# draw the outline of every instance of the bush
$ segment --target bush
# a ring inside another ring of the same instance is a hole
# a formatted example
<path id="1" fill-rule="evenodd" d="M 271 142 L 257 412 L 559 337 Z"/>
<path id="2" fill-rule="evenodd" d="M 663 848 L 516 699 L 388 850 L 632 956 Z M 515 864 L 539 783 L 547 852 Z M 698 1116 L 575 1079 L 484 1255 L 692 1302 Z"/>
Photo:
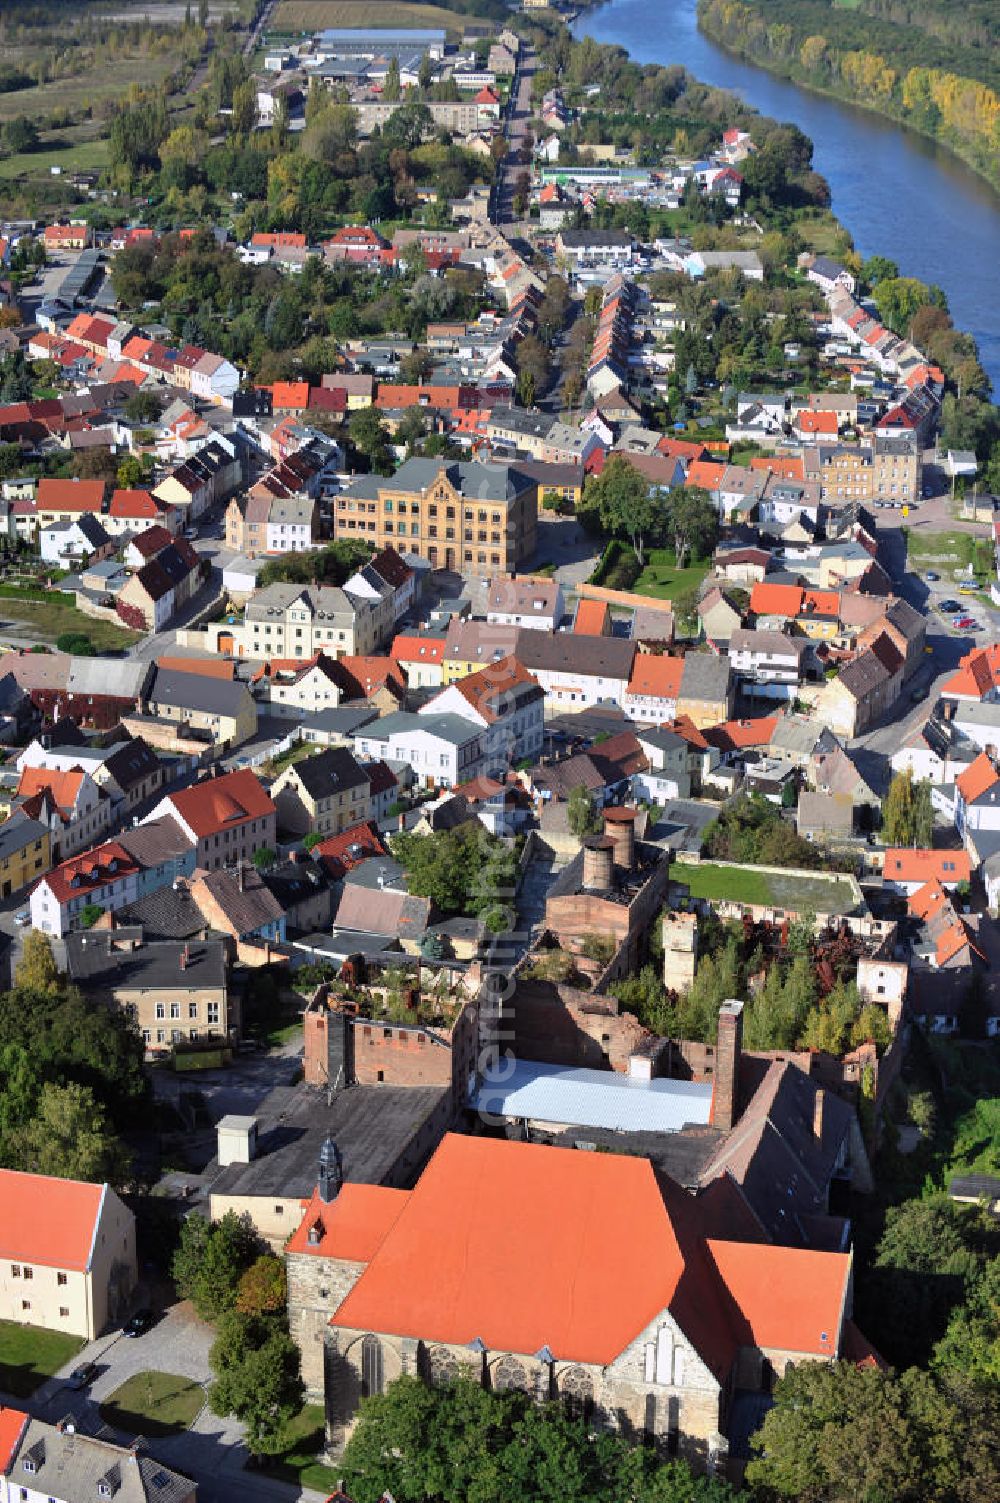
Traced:
<path id="1" fill-rule="evenodd" d="M 95 655 L 96 650 L 92 639 L 84 633 L 77 631 L 63 632 L 57 637 L 56 644 L 58 650 L 71 655 L 88 656 Z"/>

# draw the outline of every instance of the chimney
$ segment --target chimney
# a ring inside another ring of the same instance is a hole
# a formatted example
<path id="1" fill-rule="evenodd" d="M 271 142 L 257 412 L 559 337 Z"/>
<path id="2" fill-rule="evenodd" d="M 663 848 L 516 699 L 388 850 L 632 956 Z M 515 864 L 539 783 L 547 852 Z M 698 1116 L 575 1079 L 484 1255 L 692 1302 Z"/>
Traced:
<path id="1" fill-rule="evenodd" d="M 739 1115 L 739 1075 L 742 1050 L 743 1002 L 730 998 L 721 1005 L 719 1013 L 712 1115 L 712 1123 L 720 1132 L 727 1133 L 731 1131 Z"/>
<path id="2" fill-rule="evenodd" d="M 629 872 L 635 868 L 635 830 L 636 810 L 628 807 L 608 809 L 604 810 L 604 834 L 612 840 L 614 848 L 613 855 L 614 864 Z"/>
<path id="3" fill-rule="evenodd" d="M 584 841 L 583 887 L 586 891 L 597 892 L 607 892 L 612 887 L 614 843 L 609 836 L 594 836 Z"/>
<path id="4" fill-rule="evenodd" d="M 183 972 L 187 968 L 190 958 L 190 948 L 188 944 L 185 944 L 180 955 L 180 968 Z"/>
<path id="5" fill-rule="evenodd" d="M 321 1149 L 318 1187 L 320 1198 L 324 1203 L 330 1204 L 338 1195 L 343 1183 L 342 1162 L 340 1152 L 333 1138 L 328 1135 Z"/>
<path id="6" fill-rule="evenodd" d="M 825 1092 L 823 1088 L 817 1088 L 815 1098 L 813 1120 L 813 1134 L 817 1144 L 822 1144 L 823 1135 L 825 1104 Z"/>

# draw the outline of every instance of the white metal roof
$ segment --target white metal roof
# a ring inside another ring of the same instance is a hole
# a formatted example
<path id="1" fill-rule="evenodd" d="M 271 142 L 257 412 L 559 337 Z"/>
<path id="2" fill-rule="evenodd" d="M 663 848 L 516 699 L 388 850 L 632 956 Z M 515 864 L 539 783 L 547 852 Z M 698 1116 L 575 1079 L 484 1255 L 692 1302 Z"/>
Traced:
<path id="1" fill-rule="evenodd" d="M 624 1131 L 676 1132 L 688 1125 L 707 1125 L 710 1118 L 712 1085 L 667 1079 L 641 1080 L 616 1072 L 553 1065 L 522 1059 L 505 1059 L 485 1075 L 472 1103 L 477 1109 L 501 1117 Z"/>

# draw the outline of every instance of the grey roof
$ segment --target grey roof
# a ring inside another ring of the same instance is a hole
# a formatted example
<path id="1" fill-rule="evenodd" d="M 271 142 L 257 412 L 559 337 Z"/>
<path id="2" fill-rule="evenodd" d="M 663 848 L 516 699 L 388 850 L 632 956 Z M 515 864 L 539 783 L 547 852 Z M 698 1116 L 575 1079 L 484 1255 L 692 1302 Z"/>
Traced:
<path id="1" fill-rule="evenodd" d="M 794 637 L 778 631 L 759 630 L 739 628 L 732 633 L 729 644 L 730 654 L 740 651 L 758 652 L 773 655 L 780 655 L 800 659 L 806 652 L 810 644 L 805 637 Z"/>
<path id="2" fill-rule="evenodd" d="M 797 827 L 800 834 L 806 831 L 849 835 L 853 832 L 854 814 L 854 802 L 850 794 L 802 791 L 799 795 L 796 819 Z"/>
<path id="3" fill-rule="evenodd" d="M 396 712 L 379 719 L 376 723 L 363 726 L 354 733 L 356 739 L 363 738 L 371 740 L 386 741 L 393 737 L 421 732 L 458 746 L 464 745 L 483 734 L 480 728 L 455 713 L 421 714 L 410 712 Z M 532 632 L 531 635 L 545 635 Z"/>
<path id="4" fill-rule="evenodd" d="M 140 697 L 151 666 L 147 661 L 131 658 L 89 657 L 74 657 L 70 660 L 67 684 L 68 692 L 81 695 L 108 696 L 134 700 Z"/>
<path id="5" fill-rule="evenodd" d="M 72 1430 L 60 1431 L 56 1425 L 29 1418 L 8 1472 L 12 1487 L 22 1482 L 33 1494 L 58 1498 L 61 1503 L 91 1503 L 100 1498 L 99 1485 L 105 1484 L 116 1503 L 180 1503 L 194 1495 L 195 1483 L 148 1455 Z M 29 1473 L 23 1470 L 23 1459 L 30 1455 L 34 1469 Z"/>
<path id="6" fill-rule="evenodd" d="M 819 724 L 805 718 L 792 715 L 779 716 L 770 741 L 771 750 L 783 750 L 806 758 L 811 755 L 818 742 L 823 729 Z"/>
<path id="7" fill-rule="evenodd" d="M 422 1161 L 436 1146 L 440 1134 L 425 1131 L 450 1088 L 358 1085 L 336 1093 L 328 1106 L 325 1088 L 303 1084 L 274 1089 L 258 1108 L 258 1155 L 250 1164 L 233 1164 L 219 1171 L 213 1164 L 207 1172 L 213 1195 L 285 1197 L 290 1200 L 310 1198 L 317 1182 L 320 1151 L 327 1136 L 332 1136 L 340 1149 L 345 1180 L 352 1183 L 395 1184 L 415 1178 Z M 412 1143 L 424 1131 L 426 1148 L 409 1173 L 401 1171 L 400 1161 L 409 1157 Z"/>
<path id="8" fill-rule="evenodd" d="M 133 903 L 117 911 L 116 924 L 141 926 L 145 940 L 186 939 L 206 935 L 209 927 L 186 886 L 164 886 L 148 893 Z"/>
<path id="9" fill-rule="evenodd" d="M 355 602 L 338 586 L 308 586 L 291 583 L 276 583 L 256 592 L 247 603 L 245 614 L 247 621 L 283 617 L 290 606 L 301 599 L 315 615 L 324 612 L 332 618 L 353 622 L 356 609 Z"/>
<path id="10" fill-rule="evenodd" d="M 604 247 L 628 248 L 634 243 L 634 238 L 630 232 L 620 230 L 587 228 L 579 230 L 565 230 L 560 233 L 560 239 L 563 245 L 570 249 L 585 249 L 591 246 Z"/>
<path id="11" fill-rule="evenodd" d="M 582 636 L 567 632 L 551 634 L 529 628 L 519 629 L 514 654 L 525 668 L 574 673 L 587 676 L 621 680 L 629 680 L 636 651 L 635 643 L 626 639 Z"/>
<path id="12" fill-rule="evenodd" d="M 149 868 L 182 858 L 194 849 L 193 842 L 172 815 L 163 815 L 126 831 L 118 837 L 119 842 L 142 867 Z"/>
<path id="13" fill-rule="evenodd" d="M 636 735 L 642 747 L 647 745 L 664 752 L 672 752 L 687 745 L 685 739 L 676 732 L 662 727 L 652 727 L 647 729 L 637 730 Z"/>
<path id="14" fill-rule="evenodd" d="M 5 860 L 28 845 L 43 838 L 47 834 L 48 826 L 40 821 L 28 817 L 22 810 L 15 808 L 0 825 L 0 860 Z"/>
<path id="15" fill-rule="evenodd" d="M 407 460 L 390 479 L 377 478 L 377 484 L 367 490 L 356 480 L 345 494 L 363 496 L 370 499 L 380 491 L 413 493 L 429 489 L 443 472 L 448 482 L 466 499 L 490 502 L 507 502 L 536 487 L 536 482 L 519 470 L 517 466 L 498 463 L 448 462 L 433 458 L 414 457 Z M 372 477 L 362 477 L 370 482 Z"/>
<path id="16" fill-rule="evenodd" d="M 347 737 L 377 718 L 379 712 L 369 704 L 357 706 L 343 706 L 324 710 L 300 722 L 301 729 L 307 736 L 311 734 L 321 736 L 338 734 Z"/>
<path id="17" fill-rule="evenodd" d="M 678 699 L 692 699 L 712 701 L 725 700 L 729 692 L 730 678 L 730 666 L 728 657 L 706 652 L 687 653 L 683 661 L 683 669 Z"/>
<path id="18" fill-rule="evenodd" d="M 336 792 L 368 784 L 369 778 L 346 747 L 332 747 L 296 762 L 287 770 L 296 776 L 307 793 L 315 799 L 327 797 Z"/>
<path id="19" fill-rule="evenodd" d="M 513 406 L 500 406 L 492 408 L 486 429 L 492 428 L 509 430 L 522 435 L 531 437 L 546 438 L 556 424 L 556 419 L 549 414 Z"/>
<path id="20" fill-rule="evenodd" d="M 712 1085 L 660 1078 L 645 1082 L 617 1072 L 563 1066 L 518 1059 L 504 1061 L 502 1066 L 487 1072 L 472 1102 L 475 1107 L 498 1116 L 550 1123 L 634 1131 L 676 1132 L 688 1125 L 708 1125 L 712 1095 Z"/>
<path id="21" fill-rule="evenodd" d="M 92 930 L 85 933 L 70 933 L 65 939 L 69 978 L 96 987 L 131 989 L 152 988 L 180 991 L 224 987 L 226 979 L 225 949 L 222 940 L 209 940 L 189 945 L 177 940 L 144 942 L 135 949 L 115 948 L 115 930 Z M 185 948 L 189 951 L 186 966 L 182 969 L 181 958 Z"/>
<path id="22" fill-rule="evenodd" d="M 146 694 L 148 703 L 203 713 L 234 716 L 244 713 L 253 700 L 247 685 L 241 681 L 220 679 L 196 673 L 186 673 L 179 670 L 158 668 Z"/>

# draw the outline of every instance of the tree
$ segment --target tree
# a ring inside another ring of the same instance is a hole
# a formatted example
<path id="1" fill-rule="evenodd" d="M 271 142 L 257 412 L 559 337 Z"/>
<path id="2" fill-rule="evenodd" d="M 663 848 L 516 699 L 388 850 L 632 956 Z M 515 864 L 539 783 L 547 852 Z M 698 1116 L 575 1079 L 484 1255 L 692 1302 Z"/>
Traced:
<path id="1" fill-rule="evenodd" d="M 79 917 L 80 927 L 85 930 L 91 928 L 103 916 L 104 910 L 98 903 L 88 903 L 80 910 Z"/>
<path id="2" fill-rule="evenodd" d="M 277 861 L 277 853 L 273 848 L 265 846 L 257 849 L 253 854 L 252 858 L 253 864 L 257 871 L 262 873 L 271 869 Z"/>
<path id="3" fill-rule="evenodd" d="M 397 102 L 401 97 L 401 88 L 399 63 L 397 57 L 392 57 L 387 69 L 382 91 L 382 99 L 391 102 Z"/>
<path id="4" fill-rule="evenodd" d="M 233 91 L 232 100 L 231 129 L 236 136 L 248 137 L 256 125 L 258 109 L 256 83 L 251 79 L 247 79 L 236 86 Z"/>
<path id="5" fill-rule="evenodd" d="M 883 834 L 886 845 L 929 848 L 933 836 L 934 814 L 929 780 L 924 779 L 914 782 L 911 769 L 907 768 L 894 776 L 883 804 L 882 818 Z"/>
<path id="6" fill-rule="evenodd" d="M 842 1362 L 834 1364 L 808 1363 L 795 1366 L 777 1383 L 774 1406 L 767 1414 L 753 1446 L 757 1454 L 747 1467 L 747 1481 L 768 1496 L 794 1499 L 801 1503 L 945 1503 L 956 1498 L 956 1485 L 961 1474 L 961 1432 L 959 1412 L 929 1374 L 913 1368 L 897 1374 Z"/>
<path id="7" fill-rule="evenodd" d="M 571 831 L 581 841 L 597 832 L 601 826 L 600 816 L 595 806 L 589 791 L 582 783 L 571 789 L 567 802 L 567 819 Z"/>
<path id="8" fill-rule="evenodd" d="M 372 407 L 357 410 L 352 414 L 349 423 L 349 430 L 351 441 L 360 454 L 364 456 L 373 472 L 385 475 L 392 474 L 393 464 L 389 446 L 389 435 L 377 409 Z"/>
<path id="9" fill-rule="evenodd" d="M 209 1391 L 209 1404 L 215 1415 L 233 1415 L 246 1426 L 248 1447 L 255 1456 L 279 1453 L 286 1446 L 288 1426 L 302 1407 L 304 1392 L 300 1375 L 298 1348 L 278 1321 L 243 1316 L 234 1311 L 220 1319 L 217 1338 L 210 1351 L 210 1363 L 217 1376 Z"/>
<path id="10" fill-rule="evenodd" d="M 698 486 L 678 486 L 670 493 L 667 503 L 667 525 L 673 537 L 676 566 L 683 569 L 692 554 L 697 558 L 705 558 L 714 546 L 718 533 L 718 513 L 708 493 Z"/>
<path id="11" fill-rule="evenodd" d="M 36 125 L 24 115 L 18 115 L 6 123 L 2 132 L 4 146 L 12 154 L 28 153 L 35 150 L 39 141 L 39 133 Z"/>
<path id="12" fill-rule="evenodd" d="M 123 459 L 117 468 L 117 477 L 118 485 L 124 489 L 132 488 L 138 485 L 144 477 L 144 470 L 141 462 L 137 456 L 130 454 Z"/>
<path id="13" fill-rule="evenodd" d="M 946 303 L 943 292 L 934 284 L 926 284 L 915 278 L 907 277 L 896 277 L 877 282 L 873 292 L 873 299 L 884 324 L 900 337 L 909 337 L 911 323 L 917 311 L 928 304 L 945 309 Z"/>
<path id="14" fill-rule="evenodd" d="M 662 535 L 665 524 L 665 509 L 661 498 L 652 496 L 648 480 L 622 455 L 611 455 L 600 475 L 588 481 L 583 502 L 583 511 L 597 514 L 602 529 L 613 537 L 628 537 L 639 565 L 644 565 L 646 545 Z"/>
<path id="15" fill-rule="evenodd" d="M 26 992 L 56 993 L 60 986 L 60 978 L 48 936 L 32 928 L 24 937 L 21 956 L 15 968 L 14 977 L 14 987 Z"/>
<path id="16" fill-rule="evenodd" d="M 160 415 L 161 409 L 160 401 L 154 392 L 139 388 L 126 401 L 124 405 L 125 416 L 132 422 L 142 424 L 148 424 L 157 421 Z"/>
<path id="17" fill-rule="evenodd" d="M 180 1239 L 172 1261 L 172 1274 L 181 1298 L 190 1299 L 201 1318 L 213 1322 L 236 1307 L 243 1277 L 264 1252 L 263 1243 L 247 1215 L 239 1216 L 229 1210 L 219 1222 L 209 1224 L 196 1214 L 189 1215 L 181 1226 Z"/>
<path id="18" fill-rule="evenodd" d="M 239 1282 L 235 1305 L 236 1312 L 246 1315 L 261 1315 L 276 1314 L 285 1311 L 287 1299 L 287 1284 L 284 1260 L 267 1253 L 258 1257 L 242 1276 Z"/>
<path id="19" fill-rule="evenodd" d="M 409 893 L 431 899 L 444 915 L 463 914 L 482 917 L 487 924 L 498 919 L 508 908 L 515 894 L 515 865 L 513 852 L 500 840 L 488 833 L 477 820 L 473 820 L 454 829 L 423 835 L 410 832 L 397 834 L 391 842 L 393 855 L 405 869 Z"/>
<path id="20" fill-rule="evenodd" d="M 36 1113 L 24 1131 L 20 1146 L 19 1164 L 29 1172 L 98 1183 L 108 1181 L 119 1186 L 125 1181 L 129 1158 L 107 1124 L 105 1114 L 91 1090 L 79 1084 L 58 1085 L 50 1082 L 42 1087 Z"/>

